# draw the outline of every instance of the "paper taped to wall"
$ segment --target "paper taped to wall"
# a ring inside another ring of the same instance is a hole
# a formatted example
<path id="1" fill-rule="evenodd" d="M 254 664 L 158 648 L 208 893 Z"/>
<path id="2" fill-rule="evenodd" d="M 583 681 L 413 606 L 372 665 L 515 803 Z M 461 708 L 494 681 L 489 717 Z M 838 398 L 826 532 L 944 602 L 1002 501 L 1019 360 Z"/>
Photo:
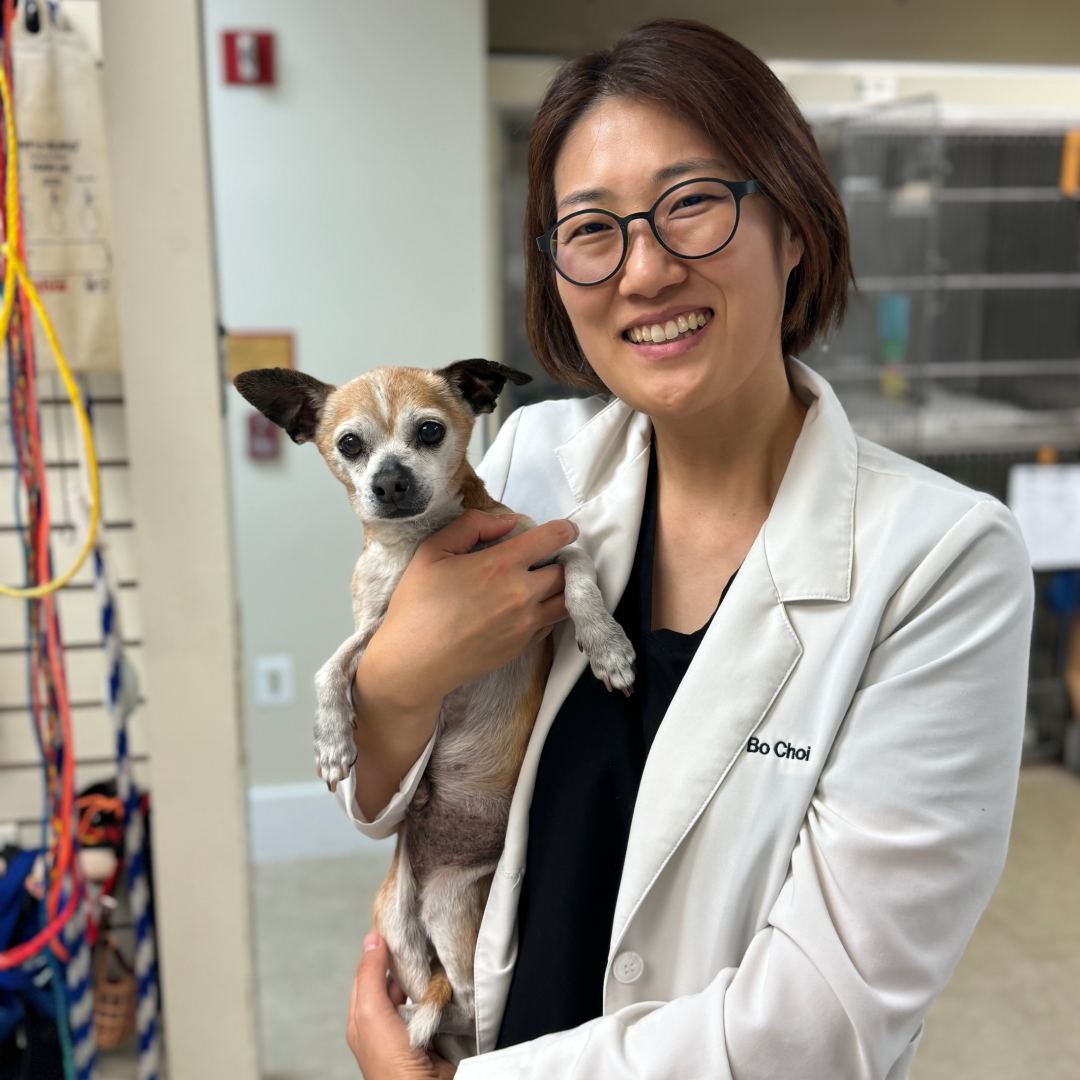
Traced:
<path id="1" fill-rule="evenodd" d="M 1058 570 L 1080 568 L 1080 464 L 1024 464 L 1012 466 L 1008 476 L 1007 503 L 1017 520 L 1027 545 L 1034 570 Z"/>
<path id="2" fill-rule="evenodd" d="M 55 19 L 43 16 L 38 33 L 29 33 L 22 18 L 14 20 L 13 35 L 15 109 L 18 134 L 26 261 L 30 276 L 46 304 L 70 366 L 75 371 L 120 371 L 114 296 L 111 221 L 100 74 L 88 45 L 59 13 Z M 54 364 L 39 327 L 35 326 L 35 357 L 41 370 L 51 370 Z"/>

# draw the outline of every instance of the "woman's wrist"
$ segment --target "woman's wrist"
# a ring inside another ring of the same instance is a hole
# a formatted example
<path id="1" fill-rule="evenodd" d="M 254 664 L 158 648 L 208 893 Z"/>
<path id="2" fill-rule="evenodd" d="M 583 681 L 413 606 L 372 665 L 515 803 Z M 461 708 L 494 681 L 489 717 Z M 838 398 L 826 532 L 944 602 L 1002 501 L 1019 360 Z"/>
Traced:
<path id="1" fill-rule="evenodd" d="M 437 714 L 445 695 L 431 689 L 422 673 L 413 668 L 407 672 L 389 668 L 374 641 L 360 658 L 353 684 L 353 701 L 358 725 L 374 723 L 379 726 L 382 719 L 391 720 L 398 730 L 411 719 L 426 727 Z"/>

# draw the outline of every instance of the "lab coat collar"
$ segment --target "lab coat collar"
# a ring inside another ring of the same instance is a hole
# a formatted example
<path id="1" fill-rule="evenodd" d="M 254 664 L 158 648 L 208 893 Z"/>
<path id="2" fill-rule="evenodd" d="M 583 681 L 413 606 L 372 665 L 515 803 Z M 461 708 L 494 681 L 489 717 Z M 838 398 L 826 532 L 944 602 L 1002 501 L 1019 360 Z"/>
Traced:
<path id="1" fill-rule="evenodd" d="M 788 368 L 794 389 L 809 409 L 763 530 L 765 554 L 780 602 L 812 599 L 845 601 L 850 597 L 857 460 L 856 439 L 845 412 L 829 383 L 800 360 L 789 357 Z M 591 501 L 631 466 L 641 464 L 641 456 L 650 444 L 651 421 L 616 398 L 555 452 L 579 507 Z"/>

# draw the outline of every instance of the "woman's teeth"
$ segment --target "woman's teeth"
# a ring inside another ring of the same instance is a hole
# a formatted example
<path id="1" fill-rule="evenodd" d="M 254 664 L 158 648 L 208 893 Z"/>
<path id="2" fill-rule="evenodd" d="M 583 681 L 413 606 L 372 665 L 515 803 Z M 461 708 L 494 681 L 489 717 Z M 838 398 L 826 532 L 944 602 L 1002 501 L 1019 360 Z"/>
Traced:
<path id="1" fill-rule="evenodd" d="M 642 325 L 630 328 L 624 335 L 631 341 L 637 343 L 662 343 L 695 333 L 709 321 L 710 313 L 706 310 L 677 316 L 675 320 L 670 320 L 663 324 Z"/>

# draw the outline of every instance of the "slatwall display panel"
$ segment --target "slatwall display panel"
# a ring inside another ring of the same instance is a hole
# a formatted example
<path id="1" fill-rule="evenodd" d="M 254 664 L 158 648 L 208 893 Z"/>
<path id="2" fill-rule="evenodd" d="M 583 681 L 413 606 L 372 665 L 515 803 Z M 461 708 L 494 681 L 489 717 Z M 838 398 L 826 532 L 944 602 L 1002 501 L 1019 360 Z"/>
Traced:
<path id="1" fill-rule="evenodd" d="M 65 663 L 71 704 L 80 708 L 80 716 L 74 732 L 77 753 L 80 757 L 84 752 L 98 758 L 115 752 L 112 734 L 101 703 L 104 696 L 104 678 L 101 652 L 87 649 L 68 649 L 65 653 Z M 28 692 L 25 655 L 10 653 L 0 658 L 0 673 L 5 689 L 4 707 L 6 719 L 0 725 L 0 769 L 38 763 L 38 757 L 33 730 L 25 704 Z M 140 748 L 142 741 L 136 714 L 132 719 L 133 752 Z M 137 676 L 141 676 L 141 657 L 138 650 L 130 650 L 128 658 Z"/>
<path id="2" fill-rule="evenodd" d="M 18 830 L 19 843 L 24 846 L 39 847 L 41 842 L 40 830 L 41 826 L 40 808 L 44 798 L 44 782 L 41 767 L 10 770 L 4 773 L 3 784 L 0 788 L 0 809 L 3 815 L 0 819 L 7 824 L 14 824 Z M 75 765 L 75 792 L 79 791 L 92 784 L 113 778 L 115 774 L 115 762 L 110 759 L 87 759 Z M 133 760 L 133 770 L 137 786 L 141 789 L 148 789 L 150 780 L 149 765 L 145 759 Z"/>
<path id="3" fill-rule="evenodd" d="M 89 406 L 98 460 L 107 554 L 126 655 L 139 680 L 140 696 L 144 701 L 139 578 L 134 551 L 134 526 L 124 423 L 122 378 L 115 373 L 95 373 L 79 377 L 80 390 Z M 76 760 L 76 789 L 115 776 L 115 734 L 104 702 L 106 670 L 101 638 L 99 601 L 94 587 L 93 560 L 90 556 L 72 580 L 55 595 L 63 644 Z M 28 705 L 29 646 L 26 601 L 2 597 L 0 601 L 0 824 L 16 824 L 22 843 L 38 845 L 43 798 L 42 765 Z M 80 473 L 79 434 L 71 406 L 57 374 L 42 374 L 37 384 L 40 432 L 46 467 L 54 574 L 70 567 L 85 537 L 75 509 Z M 16 498 L 16 474 L 6 362 L 0 365 L 0 577 L 6 584 L 21 585 L 24 580 L 23 541 L 18 522 L 26 522 L 25 497 Z M 147 785 L 148 755 L 145 734 L 145 706 L 141 704 L 129 721 L 129 747 L 139 785 Z"/>

